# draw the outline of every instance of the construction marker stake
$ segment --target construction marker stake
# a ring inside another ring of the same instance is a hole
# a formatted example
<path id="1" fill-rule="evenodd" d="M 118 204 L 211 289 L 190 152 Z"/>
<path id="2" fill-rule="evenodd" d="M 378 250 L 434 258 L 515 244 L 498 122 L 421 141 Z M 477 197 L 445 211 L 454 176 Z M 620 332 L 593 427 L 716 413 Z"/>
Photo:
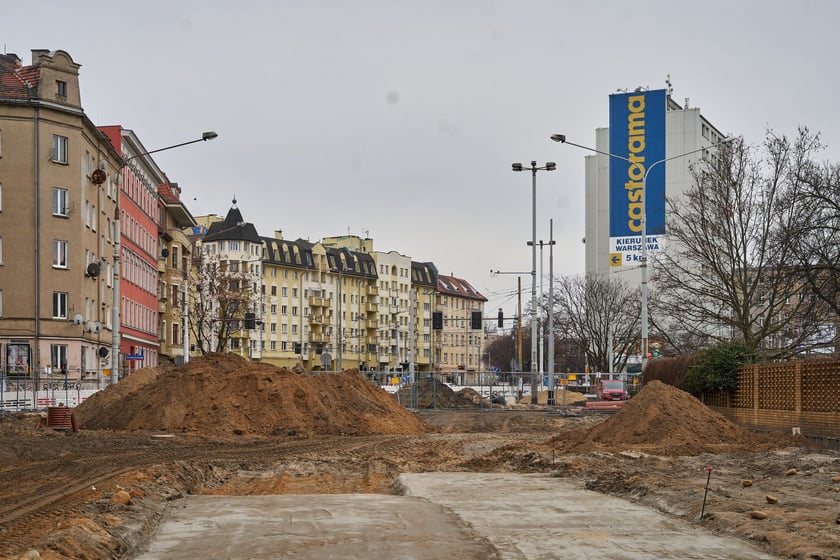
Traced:
<path id="1" fill-rule="evenodd" d="M 704 516 L 706 503 L 710 479 L 711 474 L 713 470 L 712 465 L 706 468 L 708 473 L 707 475 L 707 479 L 701 511 L 700 519 L 702 520 Z"/>

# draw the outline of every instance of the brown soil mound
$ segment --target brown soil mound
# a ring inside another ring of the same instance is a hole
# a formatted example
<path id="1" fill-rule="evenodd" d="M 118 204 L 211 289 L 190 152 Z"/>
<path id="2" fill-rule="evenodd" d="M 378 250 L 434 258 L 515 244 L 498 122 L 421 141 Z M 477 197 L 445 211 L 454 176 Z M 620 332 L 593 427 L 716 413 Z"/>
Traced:
<path id="1" fill-rule="evenodd" d="M 245 435 L 348 435 L 424 433 L 428 430 L 422 421 L 398 404 L 384 390 L 369 383 L 355 369 L 336 374 L 297 373 L 267 364 L 253 364 L 235 355 L 209 354 L 202 358 L 192 360 L 183 367 L 134 372 L 124 380 L 97 393 L 75 409 L 81 429 L 141 430 L 194 433 L 212 436 Z"/>
<path id="2" fill-rule="evenodd" d="M 476 408 L 482 404 L 480 394 L 471 389 L 463 389 L 457 392 L 453 391 L 449 386 L 434 379 L 422 378 L 417 380 L 416 408 Z M 412 389 L 409 385 L 399 389 L 393 396 L 398 402 L 405 406 L 411 406 L 413 401 Z M 471 391 L 472 395 L 464 392 Z"/>
<path id="3" fill-rule="evenodd" d="M 777 434 L 757 434 L 739 427 L 720 414 L 711 410 L 690 394 L 659 381 L 653 381 L 646 384 L 641 392 L 629 400 L 617 413 L 570 441 L 574 447 L 606 446 L 611 447 L 631 447 L 644 448 L 656 453 L 693 455 L 705 452 L 719 452 L 727 448 L 753 450 L 803 445 L 803 439 Z"/>
<path id="4" fill-rule="evenodd" d="M 557 390 L 554 395 L 556 404 L 561 406 L 564 393 L 566 397 L 566 405 L 572 406 L 587 402 L 586 396 L 582 393 L 574 391 L 565 391 Z M 548 404 L 548 391 L 542 391 L 537 394 L 537 404 Z M 516 402 L 519 404 L 531 404 L 531 395 L 525 395 Z"/>

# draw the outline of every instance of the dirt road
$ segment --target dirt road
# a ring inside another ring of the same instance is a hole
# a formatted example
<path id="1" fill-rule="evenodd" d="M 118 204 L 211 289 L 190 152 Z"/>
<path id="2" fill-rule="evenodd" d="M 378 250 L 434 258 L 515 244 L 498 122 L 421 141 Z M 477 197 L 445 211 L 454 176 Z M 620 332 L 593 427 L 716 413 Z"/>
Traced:
<path id="1" fill-rule="evenodd" d="M 187 494 L 224 494 L 231 495 L 337 493 L 392 493 L 392 482 L 403 472 L 542 472 L 585 480 L 587 488 L 618 496 L 702 525 L 709 530 L 738 536 L 775 555 L 792 558 L 840 558 L 840 453 L 806 448 L 786 448 L 774 451 L 706 453 L 692 456 L 655 455 L 633 448 L 580 451 L 574 444 L 578 436 L 603 421 L 599 418 L 568 418 L 541 412 L 498 411 L 493 413 L 455 411 L 418 413 L 433 432 L 417 435 L 210 438 L 139 431 L 101 431 L 59 432 L 35 428 L 35 418 L 0 418 L 0 555 L 4 558 L 129 558 L 149 539 L 169 502 Z M 705 520 L 699 521 L 708 466 L 712 466 Z"/>

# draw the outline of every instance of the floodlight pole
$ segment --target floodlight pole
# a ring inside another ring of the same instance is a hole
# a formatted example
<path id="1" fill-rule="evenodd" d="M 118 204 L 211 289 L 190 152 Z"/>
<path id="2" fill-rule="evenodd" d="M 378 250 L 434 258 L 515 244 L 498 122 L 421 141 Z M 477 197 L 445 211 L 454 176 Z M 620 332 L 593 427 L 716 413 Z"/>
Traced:
<path id="1" fill-rule="evenodd" d="M 544 166 L 538 167 L 536 161 L 531 161 L 531 168 L 526 168 L 520 163 L 512 163 L 512 170 L 518 172 L 528 169 L 532 172 L 532 241 L 531 245 L 532 253 L 532 266 L 530 271 L 532 280 L 531 295 L 531 404 L 537 404 L 538 400 L 537 389 L 538 389 L 537 380 L 538 367 L 537 348 L 537 301 L 536 278 L 536 248 L 537 244 L 536 235 L 536 179 L 537 171 L 552 171 L 556 170 L 556 164 L 553 162 L 547 162 Z"/>

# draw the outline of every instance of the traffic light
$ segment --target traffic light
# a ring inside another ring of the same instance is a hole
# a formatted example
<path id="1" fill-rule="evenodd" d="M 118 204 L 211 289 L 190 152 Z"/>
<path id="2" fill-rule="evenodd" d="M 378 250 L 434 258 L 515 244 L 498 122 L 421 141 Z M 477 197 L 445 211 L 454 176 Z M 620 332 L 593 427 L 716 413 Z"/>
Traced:
<path id="1" fill-rule="evenodd" d="M 472 311 L 471 316 L 471 329 L 478 330 L 482 329 L 482 313 L 479 311 Z"/>
<path id="2" fill-rule="evenodd" d="M 443 312 L 433 312 L 432 316 L 433 330 L 443 330 Z"/>
<path id="3" fill-rule="evenodd" d="M 504 318 L 503 309 L 499 307 L 498 314 L 498 321 L 497 325 L 500 329 L 501 328 L 503 327 L 504 323 L 503 324 Z"/>
<path id="4" fill-rule="evenodd" d="M 245 312 L 245 329 L 249 329 L 252 330 L 256 328 L 255 313 L 249 312 Z"/>

